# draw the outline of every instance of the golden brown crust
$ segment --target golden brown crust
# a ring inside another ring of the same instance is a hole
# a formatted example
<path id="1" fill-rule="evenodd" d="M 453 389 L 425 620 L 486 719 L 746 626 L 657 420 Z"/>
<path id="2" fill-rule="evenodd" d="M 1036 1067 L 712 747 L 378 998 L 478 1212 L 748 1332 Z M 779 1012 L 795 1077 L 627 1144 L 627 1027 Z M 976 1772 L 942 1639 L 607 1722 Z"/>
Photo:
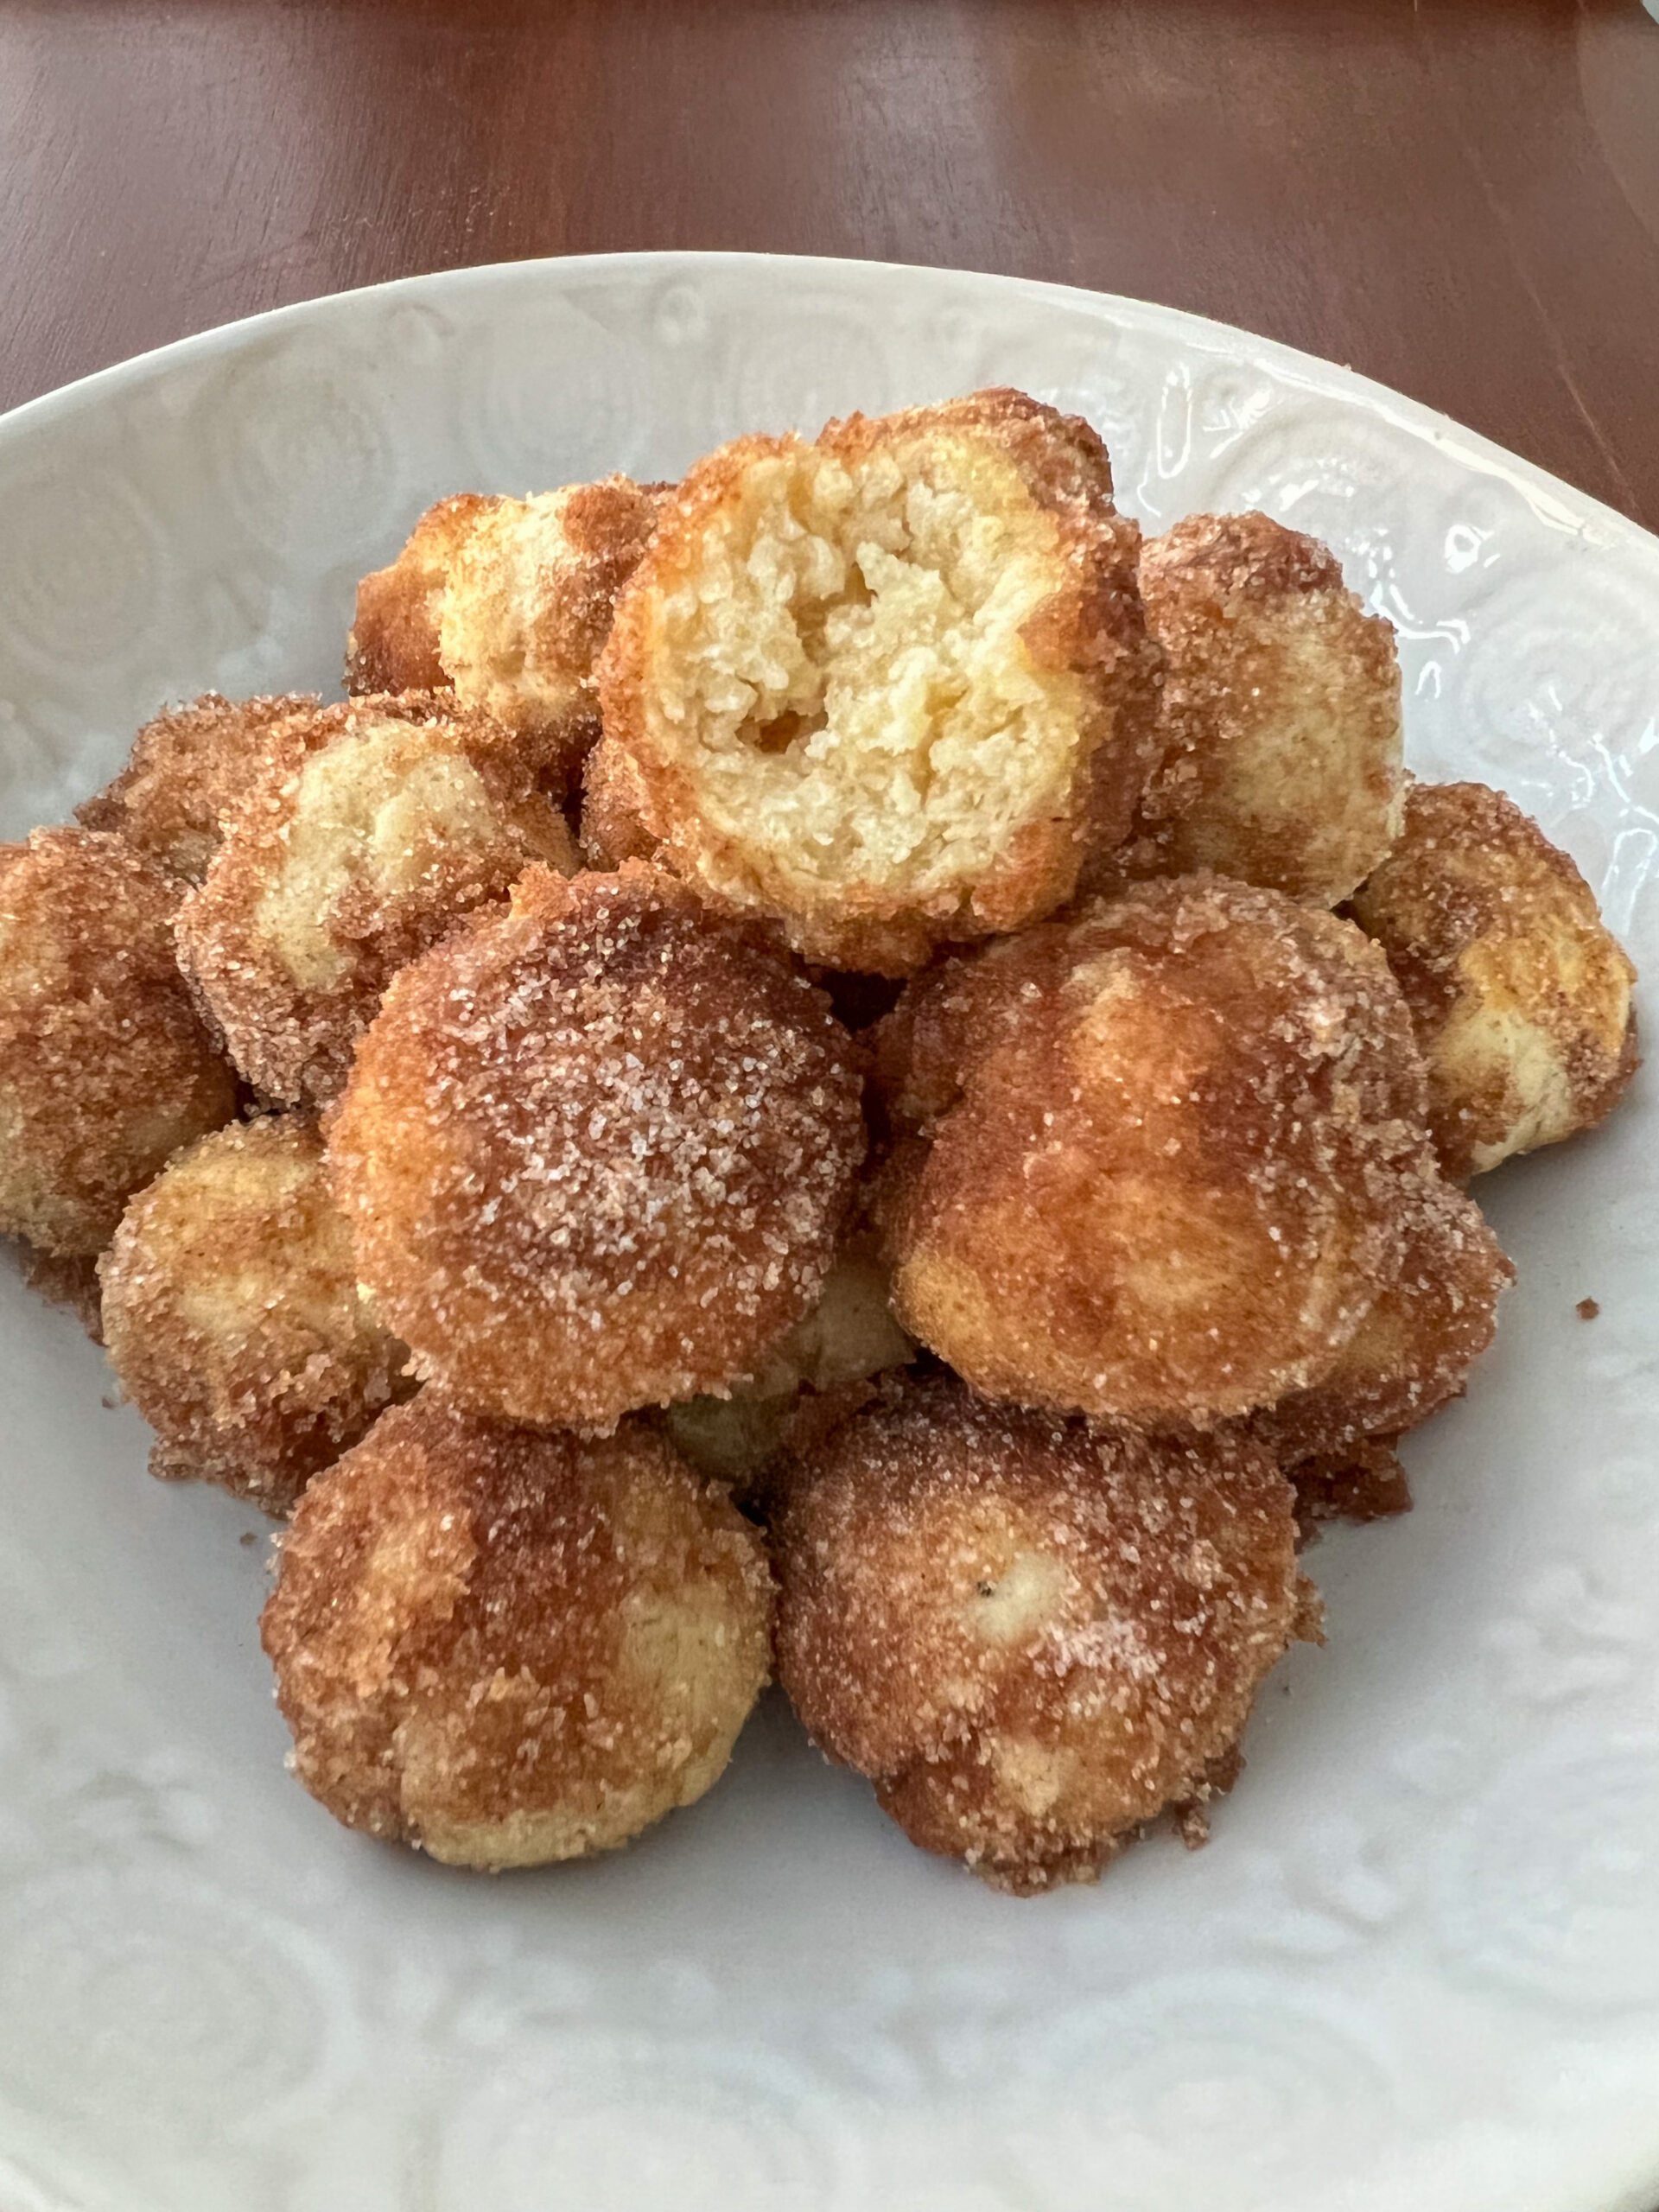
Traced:
<path id="1" fill-rule="evenodd" d="M 353 1224 L 360 1269 L 388 1320 L 414 1348 L 421 1370 L 474 1405 L 529 1423 L 607 1427 L 630 1408 L 724 1388 L 747 1373 L 818 1295 L 849 1209 L 865 1140 L 853 1047 L 817 993 L 766 938 L 707 915 L 684 886 L 632 861 L 616 874 L 560 878 L 534 868 L 515 887 L 510 909 L 478 915 L 397 979 L 365 1039 L 327 1135 L 337 1188 Z"/>
<path id="2" fill-rule="evenodd" d="M 1027 485 L 1043 503 L 1058 512 L 1078 505 L 1101 512 L 1111 506 L 1115 491 L 1109 451 L 1096 431 L 1082 416 L 1067 415 L 1014 387 L 987 387 L 951 399 L 873 418 L 859 413 L 826 423 L 819 442 L 851 459 L 868 457 L 901 437 L 958 432 L 977 434 L 995 442 L 1014 462 Z"/>
<path id="3" fill-rule="evenodd" d="M 612 1847 L 713 1784 L 768 1672 L 772 1583 L 757 1535 L 727 1502 L 699 1483 L 662 1440 L 635 1424 L 601 1441 L 535 1435 L 470 1419 L 429 1392 L 379 1420 L 366 1439 L 310 1486 L 296 1510 L 261 1627 L 302 1783 L 346 1825 L 415 1844 L 450 1863 L 491 1868 L 543 1862 Z"/>
<path id="4" fill-rule="evenodd" d="M 1403 780 L 1400 677 L 1392 628 L 1345 589 L 1337 557 L 1317 540 L 1255 513 L 1192 516 L 1142 548 L 1139 573 L 1148 626 L 1166 659 L 1159 709 L 1160 763 L 1142 798 L 1135 838 L 1112 862 L 1131 878 L 1206 868 L 1329 906 L 1345 899 L 1384 856 L 1399 829 Z"/>
<path id="5" fill-rule="evenodd" d="M 34 832 L 27 843 L 0 847 L 0 1233 L 18 1235 L 60 1258 L 96 1253 L 110 1240 L 130 1192 L 149 1180 L 175 1148 L 219 1125 L 235 1111 L 236 1080 L 197 1016 L 175 963 L 172 927 L 185 887 L 115 835 L 66 828 Z"/>
<path id="6" fill-rule="evenodd" d="M 343 1084 L 354 1047 L 393 975 L 474 906 L 501 895 L 531 861 L 574 869 L 576 854 L 562 815 L 540 787 L 538 762 L 503 725 L 442 694 L 408 694 L 396 698 L 368 697 L 289 719 L 273 730 L 271 758 L 225 826 L 224 840 L 203 884 L 186 900 L 177 927 L 181 960 L 241 1071 L 269 1098 L 289 1104 L 326 1103 Z"/>
<path id="7" fill-rule="evenodd" d="M 1593 894 L 1573 861 L 1508 798 L 1479 784 L 1465 783 L 1411 788 L 1400 842 L 1351 903 L 1355 919 L 1382 945 L 1405 994 L 1428 1071 L 1431 1128 L 1446 1173 L 1459 1179 L 1596 1124 L 1613 1110 L 1637 1064 L 1631 963 L 1601 921 Z"/>
<path id="8" fill-rule="evenodd" d="M 1286 596 L 1304 596 L 1344 590 L 1341 563 L 1328 545 L 1254 510 L 1235 514 L 1200 513 L 1185 518 L 1160 537 L 1146 542 L 1141 556 L 1142 588 L 1172 599 L 1181 594 L 1223 610 L 1274 605 Z"/>
<path id="9" fill-rule="evenodd" d="M 159 866 L 194 884 L 200 882 L 219 842 L 221 819 L 240 799 L 270 754 L 271 728 L 294 715 L 315 711 L 321 703 L 315 695 L 265 696 L 236 702 L 209 691 L 186 706 L 161 713 L 138 730 L 126 766 L 104 791 L 76 809 L 76 819 L 87 829 L 117 832 Z"/>
<path id="10" fill-rule="evenodd" d="M 873 1778 L 881 1803 L 922 1847 L 961 1859 L 994 1885 L 1023 1893 L 1094 1876 L 1142 1824 L 1206 1786 L 1214 1764 L 1236 1746 L 1257 1685 L 1296 1632 L 1300 1604 L 1290 1491 L 1267 1453 L 1235 1434 L 1174 1443 L 1060 1423 L 979 1402 L 953 1377 L 902 1385 L 842 1427 L 793 1480 L 777 1533 L 779 1677 L 820 1747 Z"/>
<path id="11" fill-rule="evenodd" d="M 158 1433 L 150 1465 L 158 1477 L 210 1480 L 276 1513 L 287 1510 L 309 1478 L 358 1440 L 383 1409 L 413 1387 L 402 1376 L 408 1354 L 376 1321 L 357 1285 L 349 1230 L 327 1191 L 321 1139 L 308 1118 L 284 1115 L 232 1125 L 175 1155 L 161 1175 L 131 1201 L 101 1266 L 103 1311 L 110 1357 L 128 1395 Z"/>
<path id="12" fill-rule="evenodd" d="M 528 626 L 534 654 L 547 664 L 561 666 L 587 682 L 608 637 L 617 596 L 645 551 L 663 501 L 672 487 L 664 483 L 640 486 L 624 476 L 617 476 L 569 489 L 560 509 L 560 526 L 569 550 L 569 573 L 562 589 L 535 607 Z"/>
<path id="13" fill-rule="evenodd" d="M 480 521 L 503 502 L 487 495 L 463 493 L 438 501 L 420 517 L 403 549 L 391 566 L 364 577 L 358 588 L 354 622 L 347 641 L 345 672 L 346 690 L 353 695 L 442 690 L 450 681 L 439 656 L 439 621 L 442 598 L 454 560 Z"/>
<path id="14" fill-rule="evenodd" d="M 887 417 L 832 423 L 811 447 L 795 438 L 744 437 L 699 461 L 664 510 L 654 540 L 624 594 L 598 675 L 605 729 L 593 774 L 586 833 L 600 853 L 639 851 L 646 838 L 714 903 L 780 920 L 796 950 L 830 966 L 900 975 L 922 966 L 938 944 L 1018 928 L 1069 897 L 1085 853 L 1121 842 L 1153 760 L 1157 655 L 1147 639 L 1135 575 L 1139 531 L 1112 509 L 1105 452 L 1088 426 L 1014 392 L 996 391 Z M 1023 612 L 1006 638 L 985 613 L 991 592 L 1019 589 Z M 697 623 L 722 623 L 715 654 L 690 642 Z M 1007 541 L 988 563 L 973 535 L 987 529 Z M 786 588 L 769 579 L 793 563 L 800 571 Z"/>
<path id="15" fill-rule="evenodd" d="M 1351 925 L 1276 894 L 1211 876 L 1150 884 L 924 977 L 875 1033 L 875 1081 L 899 1141 L 886 1169 L 882 1202 L 895 1261 L 894 1308 L 906 1325 L 988 1395 L 1145 1426 L 1234 1416 L 1322 1379 L 1401 1261 L 1402 1214 L 1427 1163 L 1422 1077 L 1404 1006 L 1384 963 Z"/>

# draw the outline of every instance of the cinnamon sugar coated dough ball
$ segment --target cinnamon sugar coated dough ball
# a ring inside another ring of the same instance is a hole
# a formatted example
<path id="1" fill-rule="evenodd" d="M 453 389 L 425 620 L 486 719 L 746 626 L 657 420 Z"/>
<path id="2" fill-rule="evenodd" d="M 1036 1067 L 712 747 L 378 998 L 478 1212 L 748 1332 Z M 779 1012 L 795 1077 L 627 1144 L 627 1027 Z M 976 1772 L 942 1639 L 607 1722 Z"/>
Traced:
<path id="1" fill-rule="evenodd" d="M 1317 909 L 1214 876 L 1151 883 L 920 979 L 877 1033 L 878 1076 L 899 1137 L 884 1192 L 898 1318 L 982 1392 L 1020 1402 L 1152 1426 L 1240 1414 L 1323 1378 L 1400 1262 L 1403 1209 L 1427 1161 L 1421 1073 L 1403 1002 L 1377 951 L 1349 924 Z"/>
<path id="2" fill-rule="evenodd" d="M 942 1377 L 855 1415 L 797 1476 L 778 1533 L 779 1678 L 820 1748 L 872 1778 L 880 1802 L 918 1846 L 960 1859 L 994 1885 L 1023 1893 L 1094 1877 L 1136 1829 L 1166 1807 L 1202 1796 L 1235 1750 L 1256 1688 L 1306 1618 L 1289 1487 L 1262 1449 L 1230 1434 L 1181 1443 L 1098 1431 L 989 1405 Z"/>
<path id="3" fill-rule="evenodd" d="M 245 1076 L 271 1099 L 288 1104 L 327 1102 L 343 1084 L 355 1045 L 392 976 L 472 907 L 500 895 L 532 861 L 573 869 L 576 861 L 569 830 L 514 734 L 486 715 L 461 709 L 442 694 L 360 699 L 286 721 L 274 732 L 271 758 L 233 815 L 203 883 L 188 899 L 179 918 L 180 956 Z"/>
<path id="4" fill-rule="evenodd" d="M 1433 1174 L 1422 1176 L 1402 1210 L 1402 1251 L 1396 1268 L 1321 1382 L 1250 1416 L 1250 1430 L 1292 1471 L 1303 1460 L 1334 1461 L 1367 1440 L 1395 1440 L 1462 1392 L 1472 1367 L 1494 1340 L 1499 1300 L 1515 1273 L 1477 1206 L 1460 1192 Z"/>
<path id="5" fill-rule="evenodd" d="M 185 887 L 117 836 L 77 829 L 36 830 L 25 844 L 0 845 L 0 1233 L 20 1236 L 59 1257 L 96 1253 L 109 1241 L 130 1192 L 148 1181 L 175 1149 L 225 1122 L 236 1109 L 236 1079 L 196 1014 L 174 957 L 173 923 Z"/>
<path id="6" fill-rule="evenodd" d="M 483 708 L 534 741 L 543 754 L 548 783 L 562 789 L 570 785 L 601 732 L 594 669 L 610 632 L 614 603 L 645 550 L 669 486 L 639 484 L 616 474 L 596 483 L 572 486 L 523 500 L 499 499 L 479 518 L 456 554 L 441 603 L 439 656 L 460 701 Z"/>
<path id="7" fill-rule="evenodd" d="M 327 1135 L 336 1190 L 353 1224 L 360 1272 L 386 1321 L 414 1348 L 419 1370 L 472 1405 L 524 1423 L 606 1428 L 629 1409 L 721 1389 L 748 1372 L 819 1296 L 849 1208 L 866 1140 L 853 1047 L 822 998 L 770 941 L 706 915 L 686 887 L 633 861 L 617 875 L 563 879 L 534 868 L 513 889 L 510 908 L 480 913 L 396 981 L 363 1045 Z"/>
<path id="8" fill-rule="evenodd" d="M 1412 787 L 1401 841 L 1351 902 L 1354 917 L 1383 949 L 1405 994 L 1428 1071 L 1431 1128 L 1446 1173 L 1462 1178 L 1594 1125 L 1611 1112 L 1637 1065 L 1633 964 L 1602 922 L 1593 893 L 1571 860 L 1509 798 L 1477 783 Z"/>
<path id="9" fill-rule="evenodd" d="M 267 756 L 271 728 L 293 715 L 315 712 L 321 703 L 315 695 L 291 695 L 233 701 L 209 691 L 188 705 L 161 713 L 137 731 L 127 764 L 104 791 L 76 809 L 76 819 L 87 828 L 117 832 L 155 862 L 194 884 L 200 882 L 219 841 L 221 819 L 248 788 Z"/>
<path id="10" fill-rule="evenodd" d="M 296 1509 L 262 1627 L 301 1782 L 346 1825 L 418 1846 L 446 1863 L 492 1870 L 582 1856 L 620 1845 L 715 1783 L 769 1671 L 773 1588 L 758 1535 L 725 1499 L 700 1483 L 664 1440 L 635 1424 L 603 1440 L 528 1433 L 470 1419 L 429 1393 L 381 1418 L 365 1440 L 310 1485 Z"/>
<path id="11" fill-rule="evenodd" d="M 1160 708 L 1162 761 L 1144 798 L 1128 865 L 1134 874 L 1173 874 L 1205 868 L 1332 906 L 1348 896 L 1385 855 L 1399 829 L 1403 785 L 1401 681 L 1392 627 L 1345 588 L 1338 557 L 1318 540 L 1255 513 L 1192 516 L 1142 549 L 1139 575 L 1148 626 L 1166 658 Z"/>
<path id="12" fill-rule="evenodd" d="M 232 1124 L 174 1156 L 159 1177 L 131 1201 L 101 1266 L 104 1325 L 110 1356 L 127 1395 L 158 1433 L 149 1465 L 158 1477 L 211 1480 L 277 1513 L 287 1509 L 310 1478 L 359 1439 L 384 1408 L 411 1389 L 402 1375 L 408 1354 L 378 1324 L 357 1285 L 349 1230 L 327 1189 L 321 1139 L 308 1118 L 289 1115 Z"/>
<path id="13" fill-rule="evenodd" d="M 618 857 L 653 840 L 666 864 L 729 910 L 777 918 L 804 956 L 836 967 L 902 974 L 924 963 L 936 943 L 1016 929 L 1069 897 L 1085 853 L 1121 841 L 1151 765 L 1156 655 L 1147 640 L 1134 574 L 1139 531 L 1115 512 L 1106 450 L 1086 424 L 1008 391 L 884 417 L 831 423 L 817 439 L 745 437 L 700 461 L 665 506 L 652 543 L 621 598 L 598 676 L 606 733 L 591 765 L 590 846 Z"/>
<path id="14" fill-rule="evenodd" d="M 501 502 L 489 496 L 464 493 L 438 501 L 420 517 L 404 545 L 390 566 L 364 577 L 358 587 L 354 620 L 346 648 L 346 689 L 354 695 L 441 690 L 450 683 L 438 652 L 442 601 L 455 558 L 478 522 Z"/>

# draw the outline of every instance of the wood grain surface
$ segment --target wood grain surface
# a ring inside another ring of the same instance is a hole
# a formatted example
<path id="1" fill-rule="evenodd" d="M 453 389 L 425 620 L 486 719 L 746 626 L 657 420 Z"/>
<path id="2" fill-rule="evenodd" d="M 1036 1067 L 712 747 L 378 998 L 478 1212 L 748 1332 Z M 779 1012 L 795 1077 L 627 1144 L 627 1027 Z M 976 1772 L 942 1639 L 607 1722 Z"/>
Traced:
<path id="1" fill-rule="evenodd" d="M 1433 404 L 1643 520 L 1659 525 L 1659 444 L 1651 425 L 1659 323 L 1659 28 L 1634 0 L 0 0 L 0 407 L 183 334 L 301 297 L 430 268 L 540 254 L 651 247 L 760 249 L 932 262 L 1010 271 L 1154 298 L 1232 321 L 1343 361 Z"/>

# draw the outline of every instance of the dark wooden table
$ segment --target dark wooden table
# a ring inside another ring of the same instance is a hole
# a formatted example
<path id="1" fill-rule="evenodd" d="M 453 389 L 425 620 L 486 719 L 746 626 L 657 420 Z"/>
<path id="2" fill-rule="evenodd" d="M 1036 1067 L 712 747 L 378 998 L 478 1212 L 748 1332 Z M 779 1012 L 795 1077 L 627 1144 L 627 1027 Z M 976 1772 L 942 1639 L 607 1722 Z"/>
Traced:
<path id="1" fill-rule="evenodd" d="M 550 253 L 666 246 L 765 249 L 933 262 L 1012 271 L 1175 302 L 1343 360 L 1440 408 L 1637 517 L 1659 525 L 1659 443 L 1652 425 L 1659 343 L 1659 28 L 1634 0 L 0 0 L 0 407 L 175 336 L 291 300 L 429 268 Z"/>
<path id="2" fill-rule="evenodd" d="M 651 246 L 722 246 L 869 256 L 999 269 L 1150 296 L 1231 320 L 1345 361 L 1438 406 L 1649 523 L 1659 523 L 1659 443 L 1649 429 L 1659 326 L 1659 33 L 1634 0 L 0 0 L 0 406 L 183 333 L 302 296 L 428 268 L 534 254 Z"/>

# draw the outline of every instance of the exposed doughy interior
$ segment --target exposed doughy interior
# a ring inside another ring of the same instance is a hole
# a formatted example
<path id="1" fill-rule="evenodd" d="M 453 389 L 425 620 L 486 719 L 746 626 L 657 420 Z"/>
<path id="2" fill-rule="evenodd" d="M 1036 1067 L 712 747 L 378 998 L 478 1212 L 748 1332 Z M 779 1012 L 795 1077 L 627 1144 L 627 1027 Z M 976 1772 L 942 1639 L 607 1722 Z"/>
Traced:
<path id="1" fill-rule="evenodd" d="M 744 841 L 763 811 L 780 865 L 811 885 L 905 878 L 915 892 L 942 890 L 985 874 L 1023 823 L 1069 810 L 1089 706 L 1081 677 L 1039 666 L 1020 632 L 1058 583 L 1057 524 L 1030 500 L 1012 463 L 986 443 L 934 441 L 925 462 L 885 449 L 852 465 L 811 448 L 758 460 L 704 530 L 695 569 L 662 602 L 648 683 L 653 709 L 676 736 L 695 739 L 675 756 L 695 780 L 700 811 L 715 831 Z"/>

